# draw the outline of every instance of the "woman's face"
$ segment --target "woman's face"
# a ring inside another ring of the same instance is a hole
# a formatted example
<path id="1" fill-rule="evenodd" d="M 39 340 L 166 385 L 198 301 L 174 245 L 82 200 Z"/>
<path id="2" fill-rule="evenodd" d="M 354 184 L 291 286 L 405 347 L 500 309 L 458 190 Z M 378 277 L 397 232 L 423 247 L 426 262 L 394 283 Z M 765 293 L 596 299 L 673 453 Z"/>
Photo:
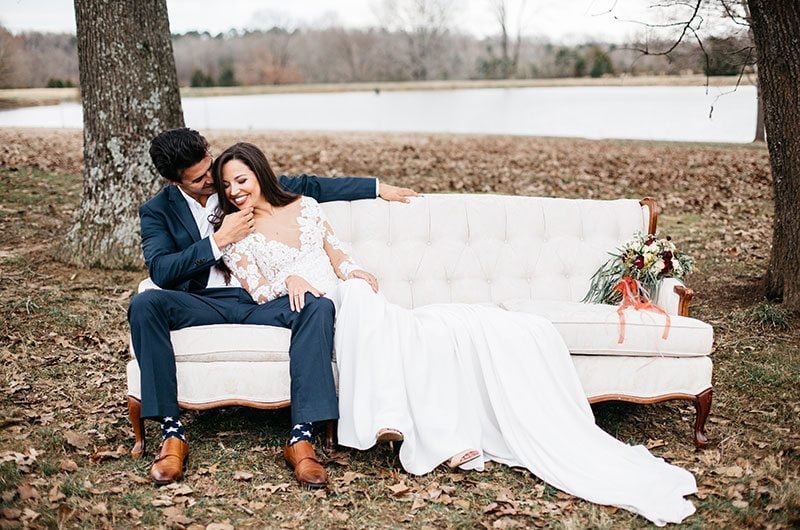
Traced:
<path id="1" fill-rule="evenodd" d="M 261 202 L 263 198 L 258 180 L 253 171 L 244 163 L 238 160 L 230 160 L 221 168 L 221 175 L 226 196 L 234 205 L 240 209 L 251 207 L 255 207 L 257 203 Z"/>

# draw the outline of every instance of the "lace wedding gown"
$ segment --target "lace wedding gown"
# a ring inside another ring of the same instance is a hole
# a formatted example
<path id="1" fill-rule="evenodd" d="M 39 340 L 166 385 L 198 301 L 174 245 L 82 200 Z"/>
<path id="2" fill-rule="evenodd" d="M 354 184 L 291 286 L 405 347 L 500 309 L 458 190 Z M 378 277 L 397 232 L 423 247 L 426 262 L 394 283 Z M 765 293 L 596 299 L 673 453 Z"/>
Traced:
<path id="1" fill-rule="evenodd" d="M 291 246 L 256 233 L 225 249 L 223 260 L 260 304 L 286 294 L 285 279 L 290 274 L 301 276 L 335 302 L 336 316 L 334 341 L 339 373 L 339 444 L 363 450 L 375 445 L 377 430 L 388 427 L 399 429 L 405 437 L 398 456 L 406 472 L 424 475 L 457 453 L 476 448 L 482 455 L 464 468 L 482 470 L 486 460 L 524 467 L 552 486 L 595 503 L 613 505 L 640 514 L 658 525 L 680 522 L 696 510 L 684 496 L 697 492 L 693 474 L 651 455 L 645 447 L 624 444 L 597 427 L 564 342 L 550 322 L 540 317 L 484 306 L 461 304 L 436 304 L 409 310 L 390 303 L 361 279 L 339 280 L 358 267 L 344 252 L 317 202 L 304 196 L 300 204 L 298 246 Z"/>

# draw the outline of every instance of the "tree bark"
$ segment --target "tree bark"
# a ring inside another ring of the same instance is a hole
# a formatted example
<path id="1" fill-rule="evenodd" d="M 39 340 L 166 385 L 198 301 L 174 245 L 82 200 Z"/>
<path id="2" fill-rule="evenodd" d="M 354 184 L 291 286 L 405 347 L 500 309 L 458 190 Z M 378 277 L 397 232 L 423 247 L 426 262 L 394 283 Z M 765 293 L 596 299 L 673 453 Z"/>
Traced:
<path id="1" fill-rule="evenodd" d="M 142 264 L 137 207 L 162 185 L 151 163 L 148 151 L 150 139 L 163 130 L 183 126 L 183 116 L 171 41 L 166 0 L 75 0 L 80 80 L 84 127 L 84 181 L 82 201 L 74 225 L 69 231 L 60 253 L 61 259 L 75 264 L 108 268 L 139 268 Z"/>
<path id="2" fill-rule="evenodd" d="M 758 56 L 758 84 L 763 99 L 766 134 L 773 180 L 775 212 L 772 250 L 765 281 L 767 299 L 782 301 L 787 309 L 800 310 L 800 206 L 800 107 L 800 4 L 795 0 L 748 0 L 752 30 Z"/>
<path id="3" fill-rule="evenodd" d="M 754 137 L 754 142 L 766 142 L 765 130 L 763 97 L 759 86 L 756 82 L 757 98 L 757 119 Z"/>

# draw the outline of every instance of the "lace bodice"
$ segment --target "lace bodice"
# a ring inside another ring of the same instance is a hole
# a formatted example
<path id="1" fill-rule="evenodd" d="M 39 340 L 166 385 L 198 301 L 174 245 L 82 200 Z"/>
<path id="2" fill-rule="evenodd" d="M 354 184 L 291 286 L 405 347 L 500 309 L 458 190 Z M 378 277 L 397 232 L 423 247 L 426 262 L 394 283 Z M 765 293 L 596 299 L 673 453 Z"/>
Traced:
<path id="1" fill-rule="evenodd" d="M 308 197 L 301 197 L 300 213 L 297 219 L 300 230 L 299 238 L 300 246 L 296 248 L 279 241 L 269 239 L 258 231 L 223 249 L 223 260 L 256 302 L 263 303 L 287 294 L 285 279 L 291 275 L 300 276 L 319 291 L 326 292 L 334 288 L 340 279 L 345 279 L 350 272 L 359 268 L 345 252 L 343 246 L 334 233 L 317 201 Z"/>

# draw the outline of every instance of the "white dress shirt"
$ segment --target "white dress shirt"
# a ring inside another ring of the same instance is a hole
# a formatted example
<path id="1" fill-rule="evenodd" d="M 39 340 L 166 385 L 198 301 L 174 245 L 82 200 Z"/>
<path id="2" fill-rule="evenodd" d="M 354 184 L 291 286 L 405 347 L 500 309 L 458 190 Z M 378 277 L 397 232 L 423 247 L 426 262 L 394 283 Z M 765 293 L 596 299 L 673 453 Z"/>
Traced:
<path id="1" fill-rule="evenodd" d="M 217 194 L 210 195 L 207 200 L 205 207 L 178 187 L 181 193 L 186 200 L 197 226 L 201 238 L 208 238 L 211 246 L 214 257 L 217 260 L 221 258 L 222 252 L 216 244 L 213 237 L 209 237 L 214 233 L 213 225 L 209 221 L 209 216 L 213 215 L 219 203 Z M 209 288 L 236 287 L 242 287 L 236 276 L 231 275 L 230 283 L 226 285 L 223 272 L 217 267 L 213 266 L 209 271 L 209 276 L 207 286 Z"/>

